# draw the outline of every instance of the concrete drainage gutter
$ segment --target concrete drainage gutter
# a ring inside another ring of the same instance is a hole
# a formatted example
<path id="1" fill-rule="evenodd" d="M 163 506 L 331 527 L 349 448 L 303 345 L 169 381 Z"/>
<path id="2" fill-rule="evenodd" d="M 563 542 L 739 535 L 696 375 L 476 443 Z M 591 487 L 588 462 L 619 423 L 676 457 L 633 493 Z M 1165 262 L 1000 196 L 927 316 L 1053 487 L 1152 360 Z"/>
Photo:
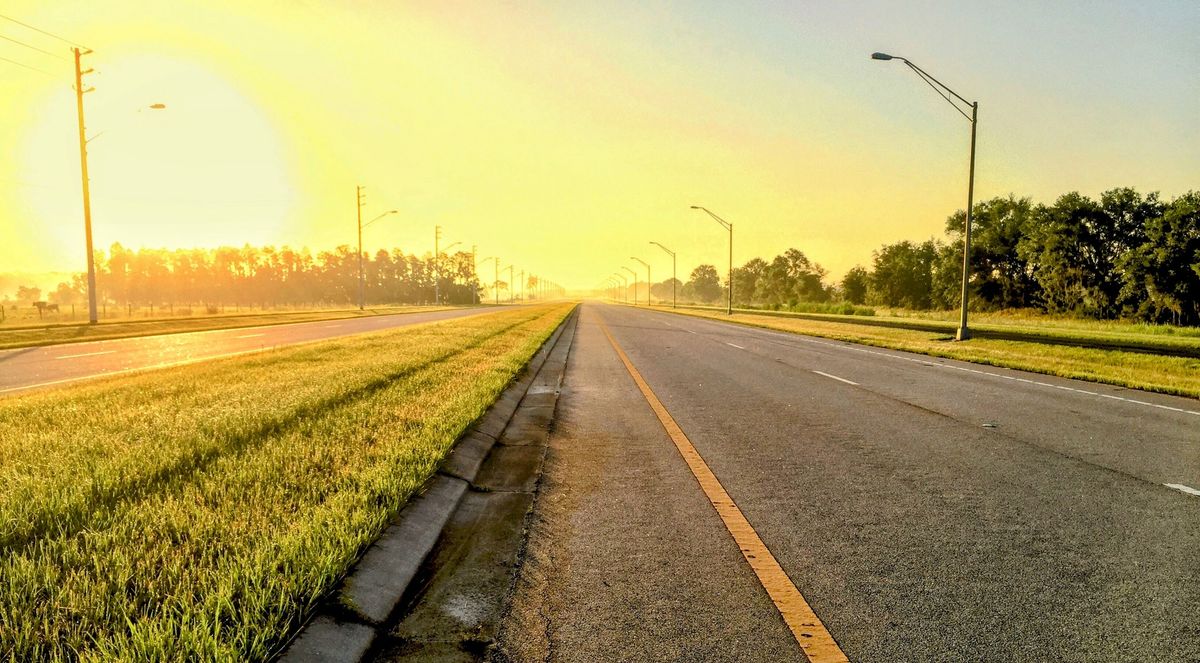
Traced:
<path id="1" fill-rule="evenodd" d="M 285 663 L 354 662 L 378 658 L 411 658 L 414 653 L 399 650 L 406 638 L 395 635 L 414 628 L 435 631 L 433 650 L 448 647 L 463 655 L 462 641 L 493 638 L 507 589 L 495 587 L 507 578 L 488 578 L 466 568 L 445 582 L 491 585 L 485 600 L 484 617 L 466 634 L 441 634 L 448 628 L 438 620 L 432 625 L 416 615 L 417 628 L 407 624 L 403 613 L 413 608 L 423 584 L 434 580 L 432 553 L 447 533 L 452 561 L 441 565 L 454 566 L 467 554 L 462 549 L 476 539 L 489 540 L 475 531 L 481 521 L 517 520 L 521 530 L 540 474 L 549 429 L 578 318 L 578 309 L 572 311 L 533 357 L 523 374 L 457 442 L 437 471 L 368 550 L 339 587 L 280 657 Z M 490 513 L 479 501 L 495 491 L 503 502 L 509 517 Z M 498 548 L 519 548 L 524 536 L 504 531 Z M 425 652 L 442 661 L 445 654 Z M 518 501 L 507 500 L 506 494 L 517 494 Z M 494 568 L 497 562 L 490 560 L 484 564 Z"/>

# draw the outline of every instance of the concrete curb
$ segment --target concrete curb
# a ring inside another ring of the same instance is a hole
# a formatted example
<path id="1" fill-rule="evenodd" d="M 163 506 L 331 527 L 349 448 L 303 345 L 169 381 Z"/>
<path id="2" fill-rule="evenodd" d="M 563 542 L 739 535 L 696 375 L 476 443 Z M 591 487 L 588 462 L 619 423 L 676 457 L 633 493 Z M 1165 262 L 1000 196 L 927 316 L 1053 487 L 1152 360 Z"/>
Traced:
<path id="1" fill-rule="evenodd" d="M 471 484 L 475 482 L 484 461 L 505 431 L 521 403 L 568 326 L 578 314 L 577 308 L 570 312 L 531 359 L 518 379 L 505 390 L 497 401 L 460 437 L 434 474 L 403 509 L 397 518 L 369 548 L 336 591 L 278 658 L 286 663 L 323 663 L 361 661 L 370 649 L 377 636 L 377 629 L 396 611 L 418 571 L 438 540 Z"/>

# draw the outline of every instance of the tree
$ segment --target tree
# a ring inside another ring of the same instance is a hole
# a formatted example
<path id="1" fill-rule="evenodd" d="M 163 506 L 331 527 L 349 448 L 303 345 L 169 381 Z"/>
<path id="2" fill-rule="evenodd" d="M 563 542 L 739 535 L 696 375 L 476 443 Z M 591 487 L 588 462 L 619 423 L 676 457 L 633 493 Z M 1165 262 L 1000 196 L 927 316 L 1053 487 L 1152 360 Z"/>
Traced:
<path id="1" fill-rule="evenodd" d="M 721 286 L 719 274 L 714 266 L 710 264 L 703 264 L 692 270 L 688 284 L 695 298 L 702 302 L 709 303 L 716 301 L 723 291 Z"/>
<path id="2" fill-rule="evenodd" d="M 41 301 L 41 289 L 35 286 L 18 286 L 16 293 L 16 298 L 17 302 L 30 304 L 37 301 Z"/>
<path id="3" fill-rule="evenodd" d="M 1039 296 L 1039 286 L 1026 259 L 1018 251 L 1019 242 L 1029 231 L 1034 208 L 1030 199 L 1010 195 L 977 203 L 973 209 L 973 220 L 971 254 L 971 300 L 990 308 L 1021 308 L 1037 305 Z M 952 246 L 961 247 L 965 214 L 961 209 L 946 221 L 946 233 Z M 961 281 L 961 252 L 956 256 L 960 264 L 955 270 L 955 276 Z M 957 287 L 961 295 L 961 283 Z"/>
<path id="4" fill-rule="evenodd" d="M 49 302 L 68 306 L 82 301 L 84 294 L 82 279 L 82 275 L 75 275 L 70 283 L 64 282 L 60 282 L 57 286 L 55 291 L 49 295 Z"/>
<path id="5" fill-rule="evenodd" d="M 887 306 L 921 309 L 930 308 L 933 279 L 933 263 L 937 254 L 937 247 L 933 239 L 920 244 L 904 241 L 885 246 L 875 252 L 873 273 L 871 279 L 871 300 Z"/>
<path id="6" fill-rule="evenodd" d="M 871 275 L 866 269 L 860 266 L 855 266 L 847 272 L 842 281 L 842 295 L 845 300 L 853 304 L 862 304 L 866 301 Z"/>
<path id="7" fill-rule="evenodd" d="M 651 293 L 653 297 L 661 301 L 671 301 L 672 297 L 672 285 L 674 284 L 674 293 L 678 299 L 681 295 L 683 284 L 677 279 L 673 278 L 651 285 Z"/>
<path id="8" fill-rule="evenodd" d="M 1037 206 L 1027 235 L 1018 245 L 1019 256 L 1028 262 L 1041 289 L 1045 308 L 1050 311 L 1081 314 L 1096 317 L 1113 317 L 1118 313 L 1122 279 L 1116 268 L 1122 257 L 1131 249 L 1145 221 L 1144 215 L 1154 213 L 1156 201 L 1148 202 L 1129 190 L 1115 190 L 1105 193 L 1100 204 L 1076 192 L 1063 195 L 1051 206 Z"/>
<path id="9" fill-rule="evenodd" d="M 1133 314 L 1147 320 L 1157 322 L 1169 321 L 1178 324 L 1200 324 L 1200 192 L 1192 191 L 1181 196 L 1170 204 L 1163 215 L 1149 220 L 1145 225 L 1143 243 L 1125 256 L 1121 263 L 1124 280 L 1121 298 L 1128 302 L 1139 302 Z"/>
<path id="10" fill-rule="evenodd" d="M 760 258 L 754 258 L 743 265 L 733 270 L 733 276 L 735 299 L 737 304 L 751 304 L 761 300 L 759 289 L 760 281 L 764 276 L 767 269 L 767 263 Z"/>

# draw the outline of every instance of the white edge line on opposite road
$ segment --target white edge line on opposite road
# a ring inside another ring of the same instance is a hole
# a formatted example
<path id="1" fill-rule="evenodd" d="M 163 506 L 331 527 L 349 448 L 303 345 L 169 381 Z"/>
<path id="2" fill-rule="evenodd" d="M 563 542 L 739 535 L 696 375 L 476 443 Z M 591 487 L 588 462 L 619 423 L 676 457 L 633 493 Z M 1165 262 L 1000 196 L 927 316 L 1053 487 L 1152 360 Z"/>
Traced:
<path id="1" fill-rule="evenodd" d="M 81 347 L 91 345 L 135 342 L 150 339 L 160 339 L 168 337 L 182 337 L 228 333 L 259 329 L 267 329 L 279 327 L 312 326 L 320 324 L 322 320 L 303 321 L 240 327 L 235 327 L 155 334 L 140 336 L 133 336 L 66 343 L 27 346 L 0 350 L 0 354 L 11 353 L 32 350 L 42 350 L 62 348 L 66 346 Z M 475 309 L 457 308 L 428 311 L 412 311 L 381 314 L 361 317 L 333 318 L 333 320 L 366 321 L 408 315 L 422 315 L 466 311 L 471 311 L 463 316 L 456 316 L 446 319 L 454 319 L 493 312 L 500 307 L 489 305 Z M 444 321 L 439 319 L 426 322 L 439 322 Z"/>
<path id="2" fill-rule="evenodd" d="M 265 336 L 266 334 L 264 331 L 263 333 L 247 334 L 236 336 L 233 338 L 237 339 L 241 339 L 257 337 Z"/>
<path id="3" fill-rule="evenodd" d="M 94 356 L 111 354 L 116 352 L 116 350 L 109 350 L 103 351 L 58 356 L 54 358 L 58 360 Z"/>
<path id="4" fill-rule="evenodd" d="M 745 350 L 746 348 L 729 342 L 725 342 L 725 344 L 735 348 Z"/>
<path id="5" fill-rule="evenodd" d="M 848 384 L 855 386 L 859 386 L 859 384 L 850 380 L 817 370 L 813 370 L 812 372 L 819 375 L 842 382 Z"/>
<path id="6" fill-rule="evenodd" d="M 149 365 L 50 381 L 4 388 L 0 388 L 0 394 L 24 391 L 31 391 L 39 388 L 131 373 L 174 367 L 250 354 L 272 351 L 282 347 L 291 348 L 334 340 L 339 337 L 322 338 L 291 342 L 269 347 L 263 346 L 246 350 Z M 131 337 L 119 339 L 111 339 L 104 341 L 93 341 L 87 343 L 99 343 L 130 340 L 150 337 Z M 232 329 L 212 330 L 198 332 L 187 332 L 191 334 L 204 334 L 218 332 L 239 331 Z M 490 306 L 481 310 L 480 314 L 485 313 L 494 308 Z M 385 317 L 404 314 L 388 314 L 374 317 Z M 313 324 L 312 322 L 293 324 Z M 448 309 L 454 312 L 461 309 Z M 281 325 L 269 325 L 265 327 Z"/>
<path id="7" fill-rule="evenodd" d="M 1200 490 L 1182 484 L 1172 483 L 1165 483 L 1164 486 L 1195 496 L 1200 496 Z"/>
<path id="8" fill-rule="evenodd" d="M 0 394 L 4 393 L 37 389 L 37 388 L 113 376 L 143 371 L 148 371 L 191 364 L 249 354 L 264 352 L 275 349 L 266 347 L 247 350 L 170 362 L 124 369 L 33 384 L 0 389 Z M 306 343 L 289 344 L 289 347 L 308 344 Z"/>

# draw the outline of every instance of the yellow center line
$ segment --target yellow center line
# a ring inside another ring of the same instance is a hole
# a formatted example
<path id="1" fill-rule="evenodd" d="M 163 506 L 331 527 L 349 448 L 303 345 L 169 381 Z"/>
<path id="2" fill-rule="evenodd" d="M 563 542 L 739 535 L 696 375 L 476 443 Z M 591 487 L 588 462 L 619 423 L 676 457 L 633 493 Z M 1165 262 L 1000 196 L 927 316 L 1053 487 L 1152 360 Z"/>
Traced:
<path id="1" fill-rule="evenodd" d="M 603 321 L 599 321 L 600 327 L 675 445 L 771 599 L 810 663 L 848 663 L 847 657 L 777 561 L 685 434 L 623 351 Z"/>

